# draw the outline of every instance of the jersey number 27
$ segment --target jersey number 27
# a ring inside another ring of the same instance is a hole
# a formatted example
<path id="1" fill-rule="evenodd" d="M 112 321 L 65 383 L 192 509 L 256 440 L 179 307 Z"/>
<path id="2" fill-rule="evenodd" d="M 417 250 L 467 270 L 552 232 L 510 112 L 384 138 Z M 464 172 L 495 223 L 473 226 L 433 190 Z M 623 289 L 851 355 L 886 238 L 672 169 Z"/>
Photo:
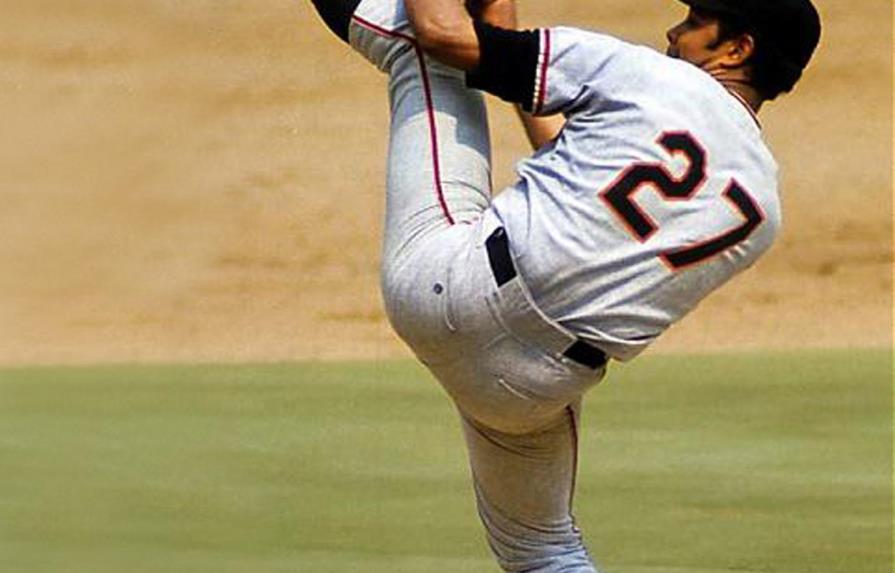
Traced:
<path id="1" fill-rule="evenodd" d="M 638 206 L 635 200 L 636 193 L 646 185 L 656 189 L 666 201 L 685 201 L 693 198 L 706 180 L 706 153 L 693 136 L 686 132 L 666 132 L 659 138 L 658 143 L 670 153 L 681 153 L 687 158 L 689 165 L 682 177 L 674 177 L 662 163 L 636 163 L 628 168 L 608 187 L 598 194 L 621 220 L 632 235 L 641 242 L 647 242 L 659 228 L 656 222 Z M 762 222 L 765 216 L 754 200 L 741 185 L 732 179 L 722 196 L 746 219 L 742 224 L 707 240 L 662 252 L 659 256 L 669 268 L 676 270 L 703 262 L 747 239 Z"/>

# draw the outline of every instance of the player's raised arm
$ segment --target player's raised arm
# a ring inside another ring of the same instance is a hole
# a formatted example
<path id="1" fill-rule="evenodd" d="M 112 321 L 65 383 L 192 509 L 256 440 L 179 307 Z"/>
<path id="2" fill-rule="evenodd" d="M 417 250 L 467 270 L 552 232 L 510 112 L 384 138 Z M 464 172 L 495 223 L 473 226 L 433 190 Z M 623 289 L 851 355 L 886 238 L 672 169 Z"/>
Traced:
<path id="1" fill-rule="evenodd" d="M 467 0 L 466 5 L 470 13 L 476 18 L 493 26 L 511 30 L 517 30 L 517 16 L 515 6 L 515 0 Z M 520 105 L 516 104 L 515 108 L 532 148 L 536 150 L 556 138 L 565 123 L 565 119 L 560 115 L 537 117 L 524 111 Z"/>
<path id="2" fill-rule="evenodd" d="M 480 47 L 472 19 L 463 4 L 455 0 L 404 0 L 407 14 L 421 47 L 433 57 L 451 66 L 467 71 L 477 68 L 480 60 Z"/>
<path id="3" fill-rule="evenodd" d="M 512 84 L 533 84 L 535 59 L 530 62 L 530 75 L 509 72 L 505 61 L 498 62 L 496 57 L 492 57 L 490 62 L 483 62 L 480 35 L 484 33 L 492 37 L 501 34 L 501 30 L 515 31 L 517 26 L 515 0 L 466 0 L 465 7 L 455 0 L 404 0 L 408 16 L 422 48 L 435 58 L 451 66 L 473 73 L 474 78 L 471 83 L 519 104 L 519 99 L 513 96 L 525 92 L 525 88 Z M 536 118 L 517 107 L 519 115 L 533 149 L 537 149 L 557 136 L 565 121 L 560 116 Z M 505 42 L 510 41 L 516 48 L 527 40 L 505 39 L 492 56 L 505 56 L 507 61 L 515 55 L 504 52 Z M 470 14 L 478 20 L 496 28 L 491 31 L 483 30 L 480 24 L 474 24 Z M 503 38 L 511 38 L 506 31 Z"/>

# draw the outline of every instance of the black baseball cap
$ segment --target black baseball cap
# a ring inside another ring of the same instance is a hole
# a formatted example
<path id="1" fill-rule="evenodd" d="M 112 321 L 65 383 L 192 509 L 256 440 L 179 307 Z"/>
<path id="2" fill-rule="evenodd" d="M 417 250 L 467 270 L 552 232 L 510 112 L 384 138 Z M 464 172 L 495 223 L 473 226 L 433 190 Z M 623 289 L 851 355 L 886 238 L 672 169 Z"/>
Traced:
<path id="1" fill-rule="evenodd" d="M 680 0 L 691 7 L 721 14 L 728 14 L 742 21 L 757 40 L 775 52 L 777 56 L 784 59 L 787 63 L 800 69 L 805 69 L 820 39 L 821 27 L 820 17 L 817 10 L 810 0 Z"/>

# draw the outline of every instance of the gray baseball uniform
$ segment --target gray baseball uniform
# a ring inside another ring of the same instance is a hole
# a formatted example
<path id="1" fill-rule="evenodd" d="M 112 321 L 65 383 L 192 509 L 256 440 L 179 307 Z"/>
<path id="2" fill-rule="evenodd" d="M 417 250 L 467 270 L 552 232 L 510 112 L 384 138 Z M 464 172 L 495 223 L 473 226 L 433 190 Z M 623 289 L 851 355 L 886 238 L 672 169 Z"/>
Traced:
<path id="1" fill-rule="evenodd" d="M 753 262 L 771 243 L 780 221 L 773 160 L 761 140 L 759 127 L 744 105 L 698 68 L 609 37 L 566 28 L 511 33 L 478 25 L 482 54 L 480 70 L 467 76 L 427 58 L 415 42 L 400 0 L 362 0 L 348 29 L 351 45 L 390 76 L 391 125 L 382 281 L 386 310 L 395 329 L 456 402 L 466 438 L 480 516 L 501 567 L 506 571 L 595 572 L 571 514 L 577 451 L 578 414 L 582 395 L 603 377 L 607 357 L 630 359 L 710 292 Z M 519 165 L 519 181 L 491 202 L 488 128 L 481 94 L 466 87 L 467 82 L 519 103 L 537 113 L 564 113 L 568 122 L 559 138 Z"/>
<path id="2" fill-rule="evenodd" d="M 706 73 L 685 62 L 604 35 L 560 27 L 537 31 L 538 63 L 532 102 L 521 100 L 538 114 L 565 113 L 568 122 L 557 141 L 519 165 L 519 182 L 496 198 L 492 207 L 510 236 L 516 263 L 541 310 L 620 360 L 633 357 L 713 290 L 753 262 L 771 244 L 779 224 L 775 162 L 761 139 L 760 128 L 748 107 Z"/>

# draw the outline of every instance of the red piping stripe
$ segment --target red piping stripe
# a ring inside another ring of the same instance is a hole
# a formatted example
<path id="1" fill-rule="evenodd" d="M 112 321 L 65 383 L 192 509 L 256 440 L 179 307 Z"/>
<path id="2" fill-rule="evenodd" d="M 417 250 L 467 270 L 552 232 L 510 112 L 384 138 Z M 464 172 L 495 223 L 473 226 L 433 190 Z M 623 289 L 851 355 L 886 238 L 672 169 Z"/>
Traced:
<path id="1" fill-rule="evenodd" d="M 543 31 L 544 41 L 543 60 L 541 63 L 541 70 L 538 100 L 535 110 L 537 114 L 541 111 L 546 97 L 547 83 L 547 74 L 551 52 L 551 34 L 550 29 L 546 28 Z"/>
<path id="2" fill-rule="evenodd" d="M 426 66 L 424 54 L 415 38 L 397 31 L 389 30 L 381 27 L 355 15 L 351 18 L 361 26 L 380 35 L 393 38 L 398 38 L 411 44 L 416 54 L 419 63 L 423 86 L 429 124 L 432 159 L 434 175 L 434 183 L 438 201 L 444 215 L 450 225 L 454 225 L 455 221 L 447 204 L 442 184 L 440 160 L 436 119 L 431 87 Z"/>

